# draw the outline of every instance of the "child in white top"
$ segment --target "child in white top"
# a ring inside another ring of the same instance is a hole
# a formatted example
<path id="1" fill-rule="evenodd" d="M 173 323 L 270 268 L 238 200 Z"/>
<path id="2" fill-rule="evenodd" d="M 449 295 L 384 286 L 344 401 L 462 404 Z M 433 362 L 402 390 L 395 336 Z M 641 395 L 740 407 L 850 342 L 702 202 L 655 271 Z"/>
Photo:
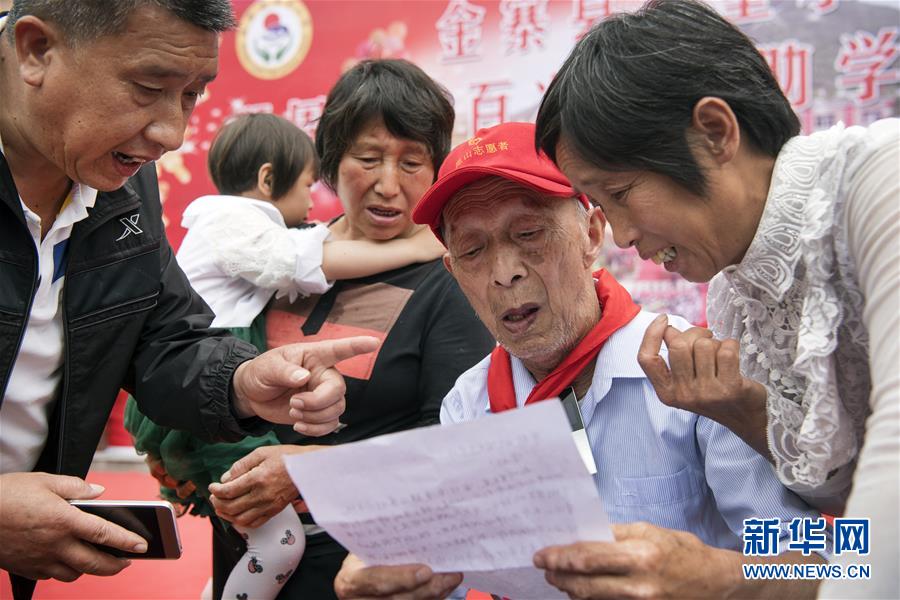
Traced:
<path id="1" fill-rule="evenodd" d="M 327 241 L 329 231 L 325 225 L 293 229 L 304 222 L 311 206 L 310 189 L 318 176 L 318 159 L 310 137 L 285 119 L 269 114 L 254 114 L 237 117 L 222 128 L 211 145 L 208 162 L 211 176 L 221 195 L 198 197 L 184 212 L 182 225 L 188 230 L 176 257 L 191 284 L 215 312 L 214 326 L 225 327 L 264 350 L 265 337 L 260 328 L 263 310 L 272 296 L 323 293 L 331 287 L 329 281 L 361 277 L 440 257 L 445 250 L 427 228 L 410 238 L 379 243 L 368 241 Z M 156 425 L 139 413 L 132 398 L 126 408 L 126 426 L 134 436 L 136 449 L 160 461 L 170 477 L 183 483 L 178 490 L 195 489 L 186 500 L 164 489 L 168 498 L 193 505 L 194 514 L 213 515 L 206 488 L 240 458 L 259 446 L 279 443 L 274 434 L 230 444 L 207 444 L 180 432 Z M 273 599 L 301 559 L 305 545 L 304 530 L 294 509 L 290 505 L 257 529 L 234 526 L 246 540 L 248 550 L 229 576 L 222 598 Z"/>
<path id="2" fill-rule="evenodd" d="M 293 228 L 304 222 L 311 207 L 310 188 L 318 176 L 318 160 L 313 143 L 306 134 L 285 119 L 269 114 L 242 115 L 228 124 L 216 136 L 209 154 L 209 167 L 212 178 L 221 195 L 201 197 L 190 204 L 183 214 L 182 226 L 188 230 L 177 255 L 177 260 L 195 289 L 211 307 L 216 315 L 213 326 L 248 327 L 273 296 L 321 294 L 330 288 L 330 281 L 367 276 L 418 262 L 425 262 L 442 256 L 443 249 L 431 233 L 424 230 L 410 238 L 381 242 L 359 240 L 326 242 L 329 232 L 325 224 L 303 229 Z"/>

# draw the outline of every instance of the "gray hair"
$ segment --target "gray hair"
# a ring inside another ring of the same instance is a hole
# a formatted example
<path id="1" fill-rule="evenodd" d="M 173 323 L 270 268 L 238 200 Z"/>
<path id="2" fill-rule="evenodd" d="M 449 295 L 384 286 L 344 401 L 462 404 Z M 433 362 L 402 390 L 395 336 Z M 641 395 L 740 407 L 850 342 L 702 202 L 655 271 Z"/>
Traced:
<path id="1" fill-rule="evenodd" d="M 127 20 L 134 10 L 143 5 L 153 5 L 163 8 L 183 20 L 207 31 L 222 32 L 234 27 L 235 21 L 230 0 L 14 0 L 6 26 L 8 40 L 14 40 L 15 23 L 23 16 L 31 15 L 59 26 L 65 35 L 69 44 L 91 41 L 107 35 L 114 35 L 123 31 Z"/>

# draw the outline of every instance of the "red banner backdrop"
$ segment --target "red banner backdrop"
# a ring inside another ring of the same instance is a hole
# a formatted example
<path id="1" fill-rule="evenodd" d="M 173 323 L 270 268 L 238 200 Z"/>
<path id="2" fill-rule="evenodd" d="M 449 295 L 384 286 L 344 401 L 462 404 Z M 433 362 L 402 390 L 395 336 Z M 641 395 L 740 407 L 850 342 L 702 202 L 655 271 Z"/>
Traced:
<path id="1" fill-rule="evenodd" d="M 170 241 L 177 247 L 184 235 L 179 219 L 186 205 L 195 198 L 214 191 L 206 170 L 206 156 L 212 136 L 231 116 L 247 112 L 273 112 L 285 116 L 313 136 L 327 92 L 343 71 L 364 58 L 401 57 L 415 62 L 453 93 L 457 115 L 454 144 L 471 135 L 475 129 L 506 121 L 533 120 L 544 88 L 577 39 L 594 23 L 617 11 L 637 9 L 641 3 L 633 0 L 385 0 L 233 0 L 240 27 L 222 37 L 219 75 L 192 116 L 183 148 L 164 157 L 158 166 Z M 851 126 L 898 114 L 899 69 L 896 65 L 900 9 L 893 0 L 719 0 L 711 4 L 755 39 L 800 116 L 805 132 L 828 127 L 839 121 Z M 634 252 L 609 248 L 604 261 L 641 303 L 651 309 L 679 313 L 696 322 L 703 321 L 703 287 L 685 283 L 649 263 L 642 263 Z M 341 212 L 340 202 L 324 188 L 316 186 L 311 219 L 323 220 Z"/>

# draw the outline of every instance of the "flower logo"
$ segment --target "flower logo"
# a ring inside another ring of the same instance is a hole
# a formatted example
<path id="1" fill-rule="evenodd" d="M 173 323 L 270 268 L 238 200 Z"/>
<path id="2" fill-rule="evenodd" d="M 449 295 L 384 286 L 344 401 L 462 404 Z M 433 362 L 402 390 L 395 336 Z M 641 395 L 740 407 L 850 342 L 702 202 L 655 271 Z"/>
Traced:
<path id="1" fill-rule="evenodd" d="M 242 66 L 252 75 L 260 79 L 278 79 L 286 76 L 295 70 L 305 58 L 311 45 L 313 28 L 309 11 L 301 0 L 258 0 L 247 9 L 241 18 L 236 38 L 237 55 Z"/>

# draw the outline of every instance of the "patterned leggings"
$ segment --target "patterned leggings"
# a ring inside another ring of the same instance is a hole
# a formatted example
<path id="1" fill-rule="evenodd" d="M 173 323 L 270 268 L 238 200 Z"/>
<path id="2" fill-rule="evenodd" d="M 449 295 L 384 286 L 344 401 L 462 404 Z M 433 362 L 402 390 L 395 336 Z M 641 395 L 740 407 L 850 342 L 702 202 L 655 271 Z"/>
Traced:
<path id="1" fill-rule="evenodd" d="M 302 525 L 294 508 L 289 504 L 286 508 L 258 528 L 252 529 L 234 526 L 246 541 L 247 551 L 234 567 L 225 585 L 222 595 L 223 600 L 273 600 L 299 563 L 304 551 L 306 541 Z"/>

